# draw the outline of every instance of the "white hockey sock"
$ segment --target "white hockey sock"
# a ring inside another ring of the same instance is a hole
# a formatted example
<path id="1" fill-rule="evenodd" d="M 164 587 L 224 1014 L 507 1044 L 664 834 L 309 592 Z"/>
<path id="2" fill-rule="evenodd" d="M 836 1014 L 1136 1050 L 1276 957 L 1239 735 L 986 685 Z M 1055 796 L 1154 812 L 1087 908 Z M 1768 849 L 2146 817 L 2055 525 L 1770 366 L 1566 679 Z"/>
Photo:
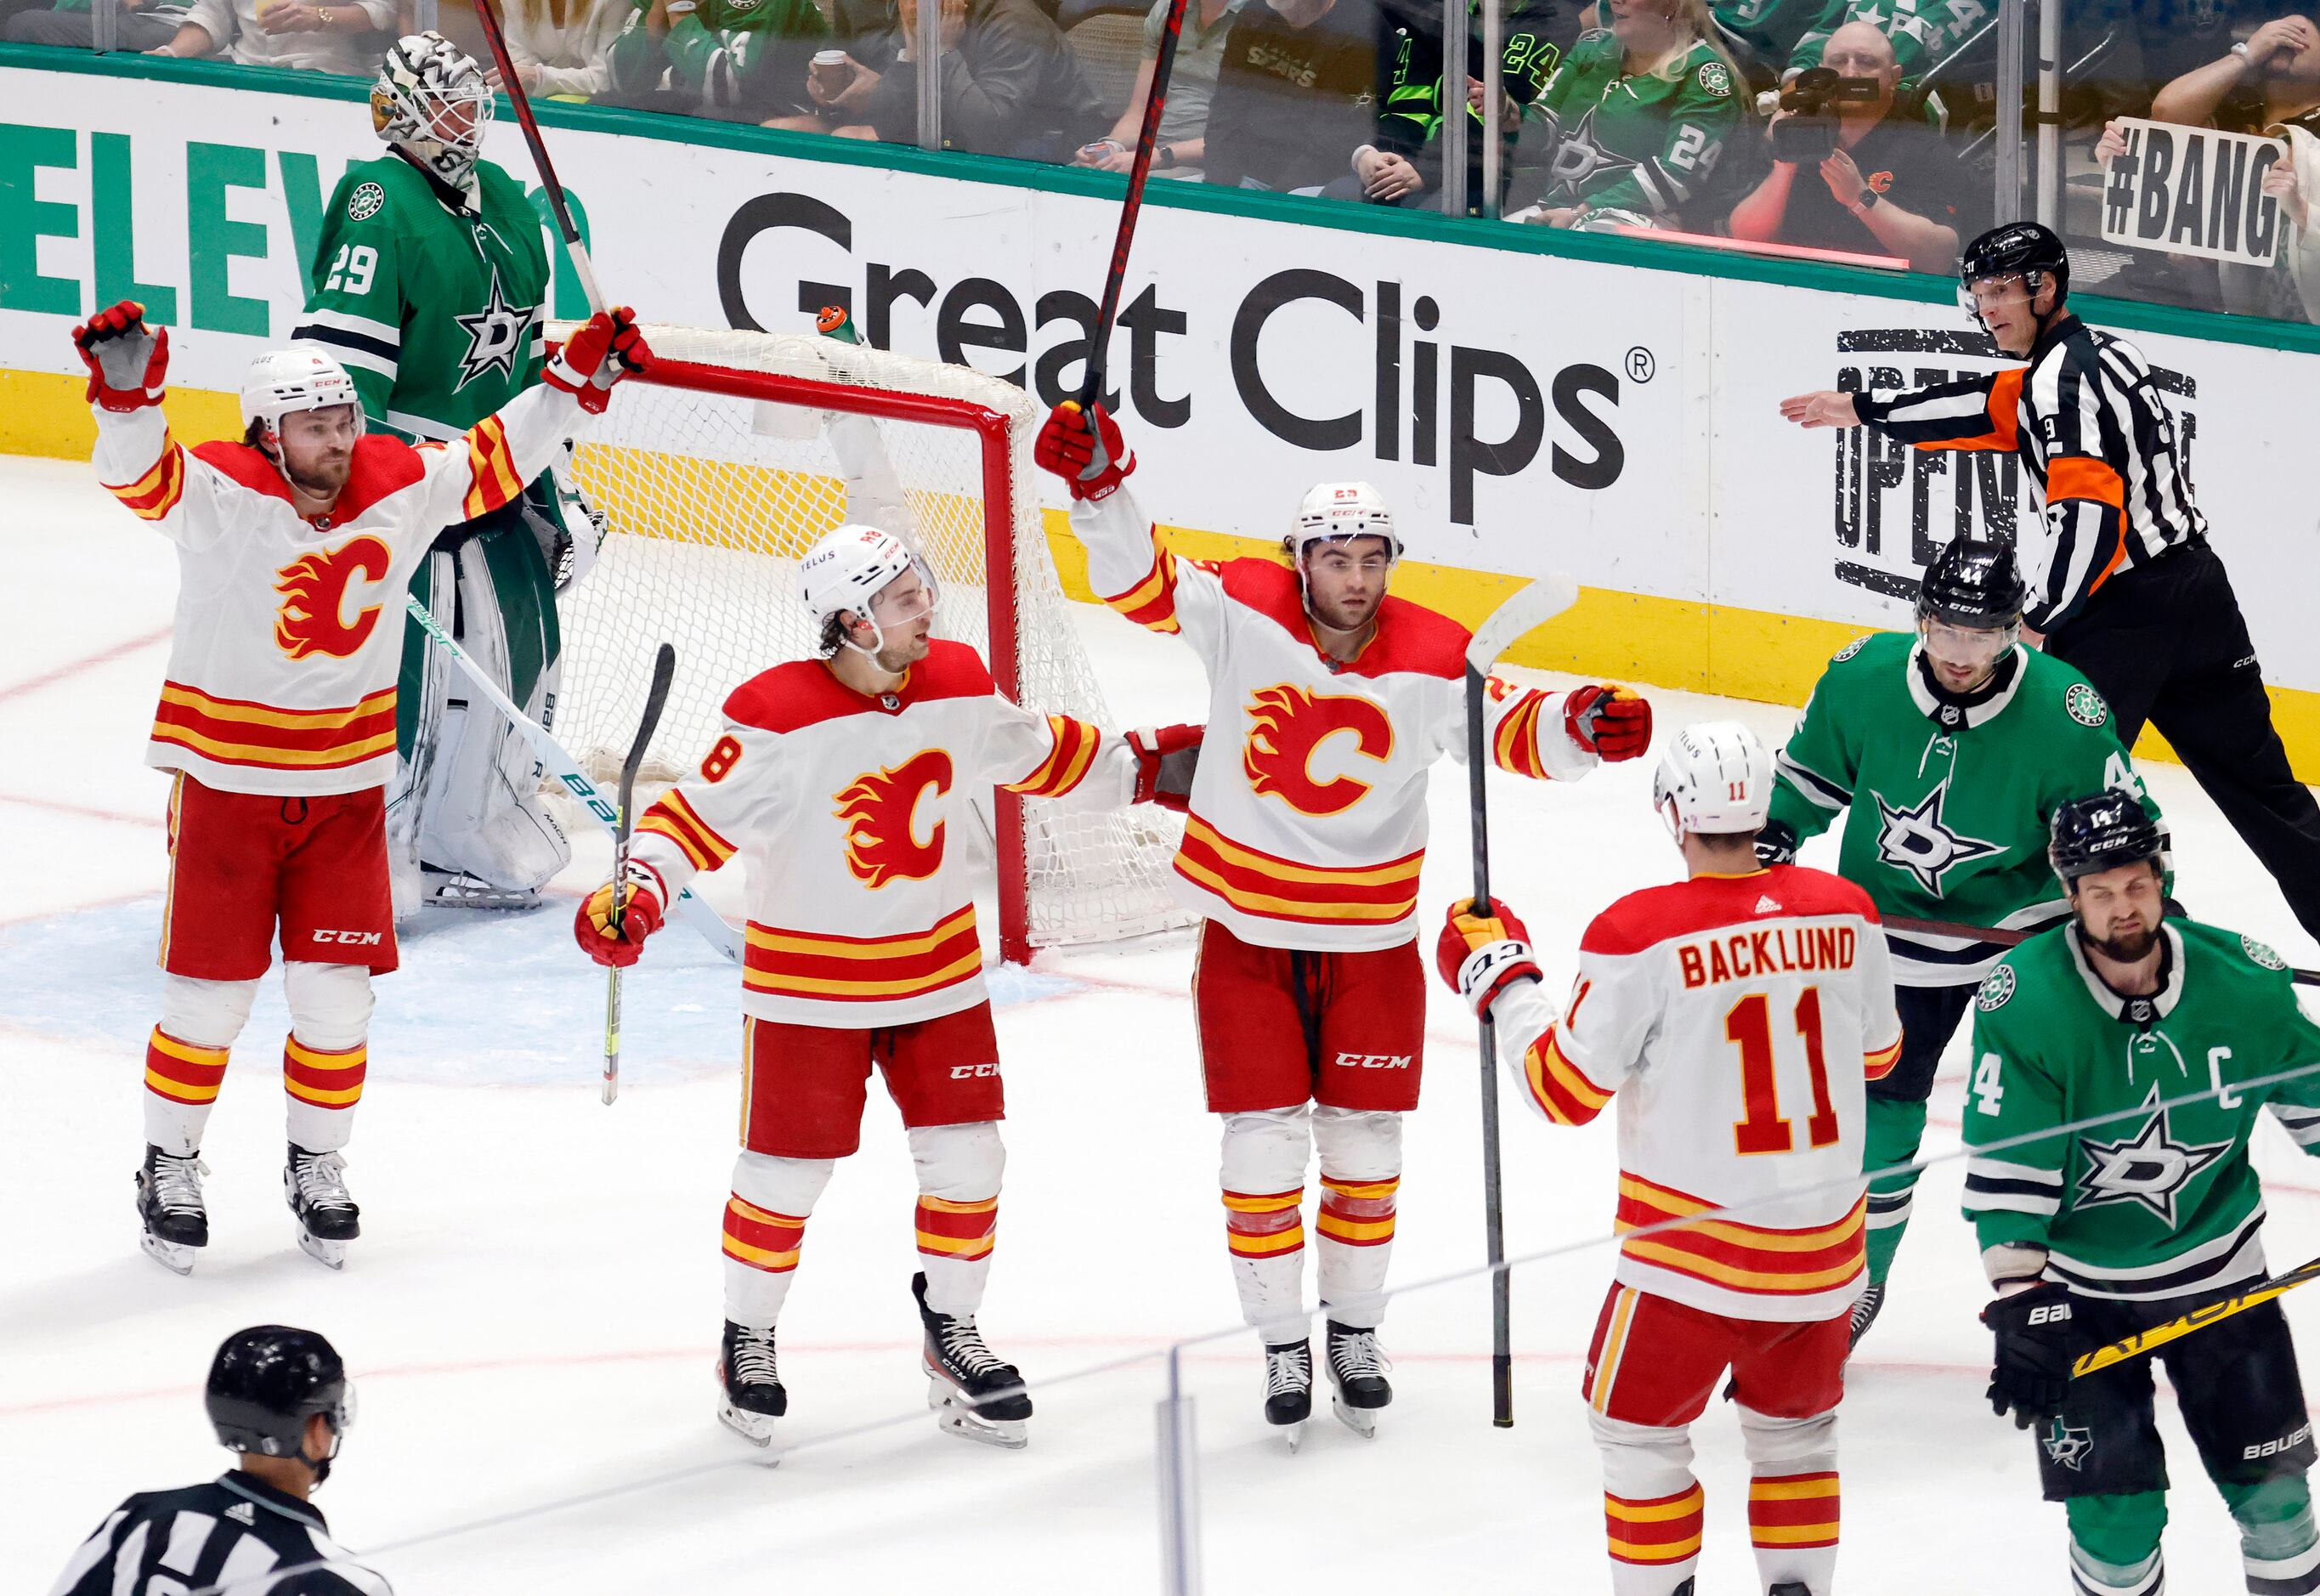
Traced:
<path id="1" fill-rule="evenodd" d="M 916 1128 L 908 1132 L 920 1189 L 915 1220 L 920 1263 L 927 1277 L 926 1305 L 936 1312 L 970 1316 L 978 1311 L 989 1274 L 995 1241 L 996 1211 L 1006 1157 L 997 1123 L 988 1122 Z"/>
<path id="2" fill-rule="evenodd" d="M 1777 1418 L 1738 1407 L 1744 1443 L 1753 1471 L 1749 1504 L 1751 1536 L 1761 1580 L 1768 1587 L 1784 1581 L 1800 1582 L 1813 1592 L 1832 1589 L 1841 1518 L 1835 1411 L 1801 1419 Z"/>
<path id="3" fill-rule="evenodd" d="M 834 1169 L 834 1160 L 786 1159 L 743 1151 L 736 1159 L 730 1196 L 722 1219 L 726 1319 L 750 1328 L 774 1328 L 796 1267 L 805 1223 Z"/>
<path id="4" fill-rule="evenodd" d="M 1391 1250 L 1401 1156 L 1401 1115 L 1394 1112 L 1350 1111 L 1322 1105 L 1312 1111 L 1312 1132 L 1319 1156 L 1323 1188 L 1317 1215 L 1317 1273 L 1319 1293 L 1331 1319 L 1356 1328 L 1374 1328 L 1382 1320 L 1385 1305 L 1383 1291 Z"/>
<path id="5" fill-rule="evenodd" d="M 1589 1423 L 1603 1463 L 1607 1540 L 1615 1596 L 1669 1596 L 1697 1571 L 1704 1524 L 1704 1493 L 1691 1469 L 1692 1450 L 1685 1427 L 1646 1427 L 1590 1412 Z"/>
<path id="6" fill-rule="evenodd" d="M 294 1023 L 283 1054 L 287 1137 L 294 1145 L 315 1153 L 340 1150 L 347 1145 L 367 1072 L 367 1029 L 374 1004 L 368 968 L 363 966 L 294 961 L 284 966 L 285 992 Z"/>
<path id="7" fill-rule="evenodd" d="M 145 1140 L 173 1156 L 191 1156 L 198 1153 L 209 1115 L 220 1091 L 231 1045 L 246 1020 L 258 984 L 257 981 L 213 981 L 174 975 L 164 975 L 161 1020 L 150 1038 L 146 1059 L 144 1106 Z"/>
<path id="8" fill-rule="evenodd" d="M 2129 1567 L 2108 1564 L 2092 1557 L 2073 1542 L 2068 1550 L 2073 1596 L 2163 1596 L 2164 1571 L 2162 1553 L 2154 1551 L 2140 1564 Z"/>
<path id="9" fill-rule="evenodd" d="M 1302 1298 L 1304 1238 L 1301 1207 L 1305 1173 L 1310 1158 L 1311 1131 L 1308 1108 L 1296 1108 L 1223 1116 L 1220 1176 L 1233 1272 L 1244 1317 L 1270 1344 L 1302 1340 L 1310 1334 Z"/>

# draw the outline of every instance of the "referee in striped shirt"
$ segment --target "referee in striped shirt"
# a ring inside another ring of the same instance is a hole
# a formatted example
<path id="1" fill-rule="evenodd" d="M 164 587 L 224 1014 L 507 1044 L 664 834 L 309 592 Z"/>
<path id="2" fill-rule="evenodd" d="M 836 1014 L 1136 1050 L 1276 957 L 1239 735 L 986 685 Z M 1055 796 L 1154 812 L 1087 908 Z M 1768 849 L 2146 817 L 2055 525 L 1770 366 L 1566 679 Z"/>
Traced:
<path id="1" fill-rule="evenodd" d="M 2044 573 L 2024 613 L 2025 637 L 2081 671 L 2109 702 L 2122 743 L 2131 748 L 2146 721 L 2156 726 L 2276 881 L 2300 923 L 2320 939 L 2320 806 L 2294 775 L 2272 721 L 2257 657 L 2223 564 L 2209 547 L 2175 431 L 2140 352 L 2109 333 L 2089 329 L 2065 307 L 2070 262 L 2061 240 L 2044 225 L 2016 222 L 1983 233 L 1963 252 L 1961 295 L 2003 354 L 2029 361 L 2027 367 L 1903 391 L 1817 392 L 1782 400 L 1781 415 L 1808 428 L 1862 425 L 1924 449 L 2012 449 L 2038 485 L 2044 507 Z M 2040 550 L 2024 549 L 2025 572 L 2040 570 Z"/>
<path id="2" fill-rule="evenodd" d="M 52 1588 L 52 1596 L 392 1596 L 385 1580 L 355 1563 L 328 1537 L 325 1521 L 308 1499 L 327 1476 L 352 1414 L 352 1392 L 337 1353 L 320 1333 L 285 1326 L 263 1324 L 228 1336 L 213 1361 L 204 1403 L 222 1444 L 240 1454 L 239 1465 L 209 1483 L 130 1496 L 84 1543 Z"/>

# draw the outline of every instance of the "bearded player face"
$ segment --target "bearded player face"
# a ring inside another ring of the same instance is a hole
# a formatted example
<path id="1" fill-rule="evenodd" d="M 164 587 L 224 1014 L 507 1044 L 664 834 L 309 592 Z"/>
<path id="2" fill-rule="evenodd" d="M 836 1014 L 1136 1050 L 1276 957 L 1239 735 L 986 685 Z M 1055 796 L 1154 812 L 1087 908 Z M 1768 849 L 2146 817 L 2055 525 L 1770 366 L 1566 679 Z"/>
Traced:
<path id="1" fill-rule="evenodd" d="M 2081 876 L 2071 886 L 2071 902 L 2085 944 L 2105 957 L 2121 964 L 2134 964 L 2149 956 L 2155 942 L 2163 910 L 2162 886 L 2159 871 L 2154 862 L 2145 860 Z"/>
<path id="2" fill-rule="evenodd" d="M 361 414 L 355 405 L 342 404 L 286 413 L 279 418 L 276 435 L 284 474 L 295 487 L 316 499 L 333 500 L 345 485 L 355 446 L 362 432 Z"/>

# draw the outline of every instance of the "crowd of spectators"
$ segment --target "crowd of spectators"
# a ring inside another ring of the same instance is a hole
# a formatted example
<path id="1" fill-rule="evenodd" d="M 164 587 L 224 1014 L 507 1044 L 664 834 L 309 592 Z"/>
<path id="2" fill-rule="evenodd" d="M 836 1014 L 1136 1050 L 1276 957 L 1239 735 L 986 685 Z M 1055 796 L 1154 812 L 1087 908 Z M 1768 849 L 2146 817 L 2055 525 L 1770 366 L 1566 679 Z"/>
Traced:
<path id="1" fill-rule="evenodd" d="M 1722 237 L 1735 245 L 1876 258 L 1928 273 L 1952 270 L 1960 243 L 1992 220 L 1998 0 L 1501 0 L 1500 213 L 1521 225 Z M 918 142 L 922 72 L 938 75 L 942 144 L 962 151 L 1122 172 L 1128 168 L 1158 57 L 1169 0 L 503 0 L 516 71 L 528 93 L 859 139 Z M 1444 209 L 1446 118 L 1466 119 L 1466 208 L 1483 209 L 1485 122 L 1477 0 L 1466 94 L 1445 97 L 1444 0 L 1189 0 L 1155 150 L 1156 177 L 1418 209 Z M 2234 0 L 2101 0 L 2066 14 L 2065 57 L 2100 67 L 2072 82 L 2063 112 L 2080 211 L 2121 139 L 2104 123 L 2121 114 L 2271 134 L 2290 147 L 2267 185 L 2287 213 L 2289 242 L 2275 272 L 2153 258 L 2118 271 L 2121 285 L 2158 279 L 2162 295 L 2306 321 L 2320 313 L 2320 250 L 2310 213 L 2320 186 L 2320 29 L 2306 17 L 2245 14 Z M 117 5 L 116 49 L 364 75 L 387 42 L 414 23 L 409 0 L 98 0 Z M 82 49 L 93 43 L 92 0 L 0 0 L 8 40 Z M 440 29 L 481 58 L 471 0 L 439 0 Z"/>

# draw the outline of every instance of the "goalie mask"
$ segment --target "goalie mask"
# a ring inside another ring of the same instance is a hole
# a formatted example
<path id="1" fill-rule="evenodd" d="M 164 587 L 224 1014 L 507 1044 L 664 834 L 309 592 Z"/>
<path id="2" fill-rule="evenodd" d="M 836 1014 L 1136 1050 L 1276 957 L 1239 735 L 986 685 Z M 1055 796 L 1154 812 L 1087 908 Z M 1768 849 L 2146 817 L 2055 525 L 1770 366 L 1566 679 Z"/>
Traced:
<path id="1" fill-rule="evenodd" d="M 823 638 L 825 657 L 840 646 L 873 657 L 885 651 L 887 628 L 907 627 L 932 613 L 940 597 L 937 583 L 923 561 L 897 537 L 871 526 L 848 523 L 824 534 L 811 549 L 799 567 L 802 599 L 812 624 Z M 870 622 L 874 640 L 866 647 L 853 640 L 843 627 L 833 629 L 829 622 L 841 614 L 850 614 Z"/>
<path id="2" fill-rule="evenodd" d="M 467 189 L 494 113 L 494 96 L 478 64 L 440 34 L 431 32 L 403 36 L 387 52 L 369 97 L 375 130 L 380 138 L 453 188 Z"/>

